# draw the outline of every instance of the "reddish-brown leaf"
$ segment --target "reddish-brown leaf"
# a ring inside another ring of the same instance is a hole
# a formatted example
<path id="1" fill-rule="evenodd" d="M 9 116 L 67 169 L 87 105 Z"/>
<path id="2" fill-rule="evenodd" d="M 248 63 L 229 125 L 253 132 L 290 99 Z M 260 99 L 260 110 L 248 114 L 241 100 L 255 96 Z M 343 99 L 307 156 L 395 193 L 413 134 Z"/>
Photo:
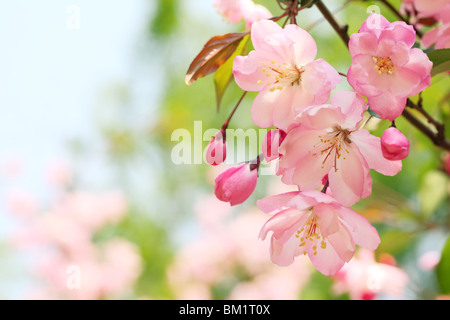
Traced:
<path id="1" fill-rule="evenodd" d="M 190 65 L 184 80 L 188 86 L 199 78 L 203 77 L 217 70 L 221 65 L 225 63 L 230 56 L 234 53 L 240 42 L 249 32 L 245 32 L 243 33 L 230 33 L 213 37 L 205 44 L 203 48 Z"/>

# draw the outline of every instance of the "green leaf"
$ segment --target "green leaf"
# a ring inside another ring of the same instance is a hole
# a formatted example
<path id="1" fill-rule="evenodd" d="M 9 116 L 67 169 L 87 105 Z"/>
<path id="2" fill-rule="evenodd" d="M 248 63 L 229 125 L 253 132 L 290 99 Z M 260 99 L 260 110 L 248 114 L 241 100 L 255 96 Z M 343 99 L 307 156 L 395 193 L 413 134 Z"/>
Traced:
<path id="1" fill-rule="evenodd" d="M 370 115 L 376 118 L 381 119 L 381 116 L 379 115 L 371 109 L 369 108 L 368 107 L 368 111 Z"/>
<path id="2" fill-rule="evenodd" d="M 429 58 L 433 63 L 433 67 L 431 71 L 431 76 L 447 71 L 450 71 L 450 49 L 439 49 L 428 52 L 427 54 Z"/>
<path id="3" fill-rule="evenodd" d="M 442 291 L 442 293 L 446 294 L 450 294 L 450 271 L 449 273 L 450 267 L 450 237 L 449 237 L 446 242 L 441 255 L 441 259 L 436 269 L 436 273 L 439 285 Z"/>
<path id="4" fill-rule="evenodd" d="M 249 37 L 247 34 L 241 41 L 235 51 L 227 60 L 224 64 L 219 67 L 215 73 L 214 77 L 214 81 L 217 101 L 217 108 L 219 111 L 221 101 L 225 91 L 232 79 L 233 74 L 232 73 L 233 61 L 236 56 L 244 54 L 246 50 Z"/>

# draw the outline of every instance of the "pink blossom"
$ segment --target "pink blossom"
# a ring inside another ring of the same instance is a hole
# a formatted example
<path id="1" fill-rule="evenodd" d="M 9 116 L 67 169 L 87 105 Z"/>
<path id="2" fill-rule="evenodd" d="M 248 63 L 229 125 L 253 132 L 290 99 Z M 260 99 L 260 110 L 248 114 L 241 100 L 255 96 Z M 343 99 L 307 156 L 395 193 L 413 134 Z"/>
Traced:
<path id="1" fill-rule="evenodd" d="M 358 33 L 351 36 L 349 44 L 349 49 L 353 60 L 347 75 L 349 84 L 359 93 L 367 97 L 370 107 L 384 119 L 392 120 L 400 116 L 406 104 L 407 97 L 414 96 L 430 85 L 432 63 L 424 52 L 417 48 L 412 48 L 415 42 L 415 32 L 412 26 L 408 25 L 404 21 L 389 23 L 382 15 L 371 14 L 367 20 L 363 23 Z M 378 21 L 380 28 L 374 28 L 371 22 Z"/>
<path id="2" fill-rule="evenodd" d="M 373 169 L 385 175 L 396 175 L 401 169 L 401 161 L 390 161 L 384 158 L 381 149 L 380 138 L 373 136 L 366 129 L 356 129 L 363 118 L 363 113 L 366 108 L 364 98 L 351 91 L 342 91 L 334 93 L 329 104 L 308 107 L 303 113 L 301 119 L 301 125 L 290 132 L 280 147 L 280 152 L 282 156 L 279 161 L 278 175 L 283 175 L 282 180 L 287 184 L 295 184 L 302 190 L 316 189 L 322 185 L 323 178 L 328 174 L 329 188 L 334 197 L 344 205 L 351 206 L 361 198 L 369 197 L 372 190 L 372 182 L 369 169 Z"/>
<path id="3" fill-rule="evenodd" d="M 66 217 L 72 220 L 84 228 L 94 231 L 109 223 L 114 223 L 119 221 L 125 214 L 128 208 L 128 205 L 124 195 L 118 191 L 111 191 L 95 194 L 84 191 L 76 191 L 71 193 L 67 193 L 62 197 L 61 201 L 55 204 L 51 211 L 57 215 Z"/>
<path id="4" fill-rule="evenodd" d="M 266 161 L 268 162 L 277 158 L 279 158 L 280 155 L 278 150 L 280 145 L 284 140 L 286 136 L 286 132 L 282 130 L 276 129 L 272 129 L 267 132 L 267 133 L 264 139 L 262 147 L 262 152 Z"/>
<path id="5" fill-rule="evenodd" d="M 424 270 L 431 270 L 435 268 L 439 263 L 441 259 L 441 254 L 440 252 L 435 250 L 431 250 L 426 252 L 419 257 L 418 263 L 421 269 Z"/>
<path id="6" fill-rule="evenodd" d="M 356 300 L 372 300 L 376 298 L 380 295 L 386 295 L 392 298 L 402 298 L 405 287 L 409 281 L 407 274 L 401 269 L 395 266 L 385 264 L 376 262 L 373 252 L 364 248 L 360 248 L 355 258 L 342 268 L 336 275 L 335 280 L 335 284 L 333 288 L 336 293 L 341 294 L 345 292 L 349 293 L 351 299 Z"/>
<path id="7" fill-rule="evenodd" d="M 29 218 L 33 216 L 37 213 L 39 209 L 37 200 L 31 193 L 24 190 L 10 190 L 7 194 L 5 199 L 4 199 L 7 209 L 12 213 L 25 218 Z"/>
<path id="8" fill-rule="evenodd" d="M 225 161 L 226 157 L 226 149 L 225 134 L 225 130 L 220 130 L 215 136 L 211 138 L 211 140 L 208 145 L 206 152 L 205 158 L 207 163 L 211 165 L 217 165 L 221 164 Z"/>
<path id="9" fill-rule="evenodd" d="M 250 29 L 253 23 L 256 21 L 264 19 L 268 19 L 272 17 L 272 14 L 263 6 L 255 3 L 251 0 L 215 0 L 214 5 L 219 13 L 230 23 L 237 23 L 243 19 L 245 21 L 246 29 Z"/>
<path id="10" fill-rule="evenodd" d="M 258 175 L 257 165 L 246 163 L 227 169 L 218 176 L 215 181 L 215 194 L 218 199 L 225 202 L 229 202 L 233 206 L 244 202 L 253 192 L 256 186 Z"/>
<path id="11" fill-rule="evenodd" d="M 70 164 L 66 161 L 61 159 L 57 159 L 50 163 L 47 168 L 46 173 L 47 179 L 49 183 L 56 187 L 67 187 L 73 178 L 73 171 Z"/>
<path id="12" fill-rule="evenodd" d="M 294 117 L 308 105 L 324 103 L 329 99 L 330 92 L 341 79 L 338 73 L 328 63 L 321 59 L 315 60 L 317 49 L 314 39 L 304 30 L 295 25 L 288 25 L 283 29 L 273 21 L 264 20 L 254 23 L 251 32 L 251 37 L 255 50 L 251 51 L 248 56 L 238 56 L 234 59 L 233 72 L 237 84 L 245 91 L 259 91 L 252 105 L 251 112 L 254 123 L 264 129 L 273 125 L 285 131 L 294 123 Z"/>
<path id="13" fill-rule="evenodd" d="M 432 29 L 423 35 L 422 39 L 422 43 L 425 48 L 429 48 L 434 44 L 434 49 L 439 49 L 450 48 L 450 21 L 442 26 Z"/>
<path id="14" fill-rule="evenodd" d="M 419 18 L 434 16 L 439 15 L 439 13 L 443 11 L 444 9 L 450 5 L 450 2 L 447 0 L 414 0 L 413 3 L 415 11 L 416 11 Z"/>
<path id="15" fill-rule="evenodd" d="M 22 159 L 18 157 L 10 156 L 1 163 L 0 164 L 0 175 L 2 175 L 4 179 L 5 178 L 18 178 L 23 171 L 24 164 Z"/>
<path id="16" fill-rule="evenodd" d="M 315 190 L 300 192 L 290 192 L 265 198 L 257 202 L 258 207 L 266 213 L 274 214 L 263 226 L 260 233 L 260 238 L 264 240 L 270 230 L 272 233 L 270 251 L 272 261 L 281 266 L 285 266 L 291 264 L 296 256 L 302 254 L 308 256 L 316 269 L 325 275 L 333 275 L 352 258 L 355 252 L 355 243 L 374 251 L 380 243 L 380 239 L 376 230 L 366 219 L 352 210 L 343 206 L 330 196 Z"/>
<path id="17" fill-rule="evenodd" d="M 381 143 L 381 149 L 384 157 L 389 160 L 401 160 L 407 157 L 409 153 L 409 148 L 410 144 L 407 138 L 403 135 L 401 131 L 394 127 L 389 127 L 383 134 L 380 141 Z"/>

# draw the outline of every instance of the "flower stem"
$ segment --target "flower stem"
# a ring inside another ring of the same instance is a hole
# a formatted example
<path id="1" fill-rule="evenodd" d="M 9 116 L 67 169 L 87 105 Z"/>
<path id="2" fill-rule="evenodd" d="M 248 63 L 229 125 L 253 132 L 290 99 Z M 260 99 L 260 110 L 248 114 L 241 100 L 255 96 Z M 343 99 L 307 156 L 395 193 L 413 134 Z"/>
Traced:
<path id="1" fill-rule="evenodd" d="M 327 189 L 329 185 L 329 179 L 327 179 L 323 188 L 321 191 L 322 193 L 326 193 Z"/>
<path id="2" fill-rule="evenodd" d="M 247 92 L 246 90 L 242 95 L 240 99 L 239 100 L 231 113 L 225 122 L 223 123 L 222 128 L 224 130 L 226 130 L 230 121 L 240 104 L 245 96 Z"/>

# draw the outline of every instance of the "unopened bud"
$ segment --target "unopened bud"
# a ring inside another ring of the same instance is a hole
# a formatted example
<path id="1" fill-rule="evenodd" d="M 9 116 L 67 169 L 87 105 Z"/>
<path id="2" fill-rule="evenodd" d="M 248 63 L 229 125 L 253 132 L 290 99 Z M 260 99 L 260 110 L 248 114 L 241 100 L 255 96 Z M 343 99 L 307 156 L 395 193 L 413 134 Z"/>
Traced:
<path id="1" fill-rule="evenodd" d="M 245 163 L 226 170 L 219 175 L 215 180 L 215 194 L 218 199 L 225 202 L 229 202 L 233 206 L 244 202 L 253 192 L 256 186 L 258 175 L 258 170 L 252 169 L 250 163 Z"/>
<path id="2" fill-rule="evenodd" d="M 410 144 L 408 140 L 396 127 L 391 127 L 385 130 L 381 138 L 381 147 L 383 155 L 386 159 L 391 160 L 401 160 L 407 157 L 409 153 L 409 148 Z"/>
<path id="3" fill-rule="evenodd" d="M 205 159 L 208 164 L 215 166 L 221 164 L 225 161 L 226 157 L 226 148 L 225 131 L 221 129 L 215 136 L 211 138 L 211 140 L 208 145 L 206 152 Z"/>

